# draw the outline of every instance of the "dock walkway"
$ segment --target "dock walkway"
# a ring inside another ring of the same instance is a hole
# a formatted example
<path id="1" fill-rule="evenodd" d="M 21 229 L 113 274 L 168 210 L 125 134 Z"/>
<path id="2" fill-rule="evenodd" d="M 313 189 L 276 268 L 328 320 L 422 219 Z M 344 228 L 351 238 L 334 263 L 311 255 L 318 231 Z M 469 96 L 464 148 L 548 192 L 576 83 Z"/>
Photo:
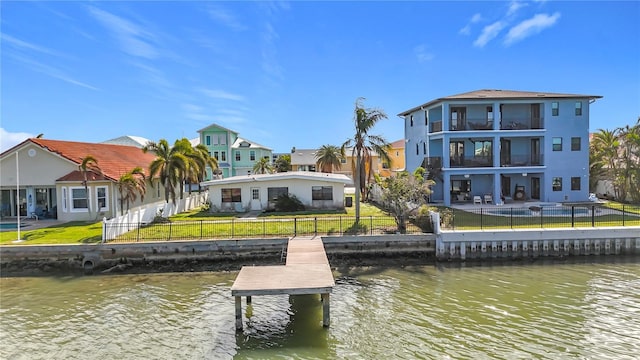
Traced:
<path id="1" fill-rule="evenodd" d="M 251 296 L 287 294 L 289 295 L 320 294 L 323 304 L 323 326 L 327 327 L 330 323 L 330 294 L 335 284 L 321 238 L 305 237 L 299 237 L 288 240 L 286 261 L 285 265 L 275 266 L 243 266 L 230 290 L 235 298 L 236 329 L 241 330 L 243 326 L 241 297 L 246 296 L 247 304 L 251 304 Z"/>

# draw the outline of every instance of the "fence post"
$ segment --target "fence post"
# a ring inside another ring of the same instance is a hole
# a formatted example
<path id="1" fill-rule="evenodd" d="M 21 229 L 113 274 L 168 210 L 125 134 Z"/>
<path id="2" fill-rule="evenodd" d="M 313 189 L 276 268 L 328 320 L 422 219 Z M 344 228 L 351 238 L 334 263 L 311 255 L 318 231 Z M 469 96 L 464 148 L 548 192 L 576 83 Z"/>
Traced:
<path id="1" fill-rule="evenodd" d="M 200 237 L 202 240 L 203 236 L 203 220 L 200 220 Z"/>
<path id="2" fill-rule="evenodd" d="M 342 230 L 342 218 L 343 217 L 339 216 L 339 225 L 340 235 L 343 235 Z"/>
<path id="3" fill-rule="evenodd" d="M 232 217 L 231 222 L 231 237 L 233 240 L 234 236 L 234 220 Z"/>
<path id="4" fill-rule="evenodd" d="M 544 225 L 543 220 L 543 215 L 544 207 L 540 206 L 540 228 L 544 228 L 543 223 Z"/>
<path id="5" fill-rule="evenodd" d="M 317 217 L 314 217 L 314 231 L 316 237 L 318 235 L 317 226 Z"/>
<path id="6" fill-rule="evenodd" d="M 172 224 L 173 223 L 169 222 L 169 230 L 167 242 L 168 241 L 171 239 L 172 228 Z"/>
<path id="7" fill-rule="evenodd" d="M 623 203 L 622 208 L 622 226 L 625 226 L 625 206 Z"/>
<path id="8" fill-rule="evenodd" d="M 297 217 L 294 217 L 294 236 L 297 236 Z"/>
<path id="9" fill-rule="evenodd" d="M 266 219 L 263 218 L 263 237 L 266 237 Z"/>
<path id="10" fill-rule="evenodd" d="M 137 233 L 137 237 L 136 242 L 139 242 L 140 240 L 140 230 L 141 224 L 142 223 L 138 222 Z"/>
<path id="11" fill-rule="evenodd" d="M 482 231 L 483 228 L 483 210 L 481 206 L 480 211 L 480 227 Z"/>
<path id="12" fill-rule="evenodd" d="M 511 207 L 510 210 L 510 228 L 513 229 L 513 207 Z"/>
<path id="13" fill-rule="evenodd" d="M 370 216 L 370 235 L 373 235 L 373 220 L 372 218 L 374 217 Z"/>
<path id="14" fill-rule="evenodd" d="M 571 207 L 571 226 L 572 228 L 575 227 L 575 207 L 573 204 Z"/>
<path id="15" fill-rule="evenodd" d="M 591 213 L 591 219 L 592 227 L 595 227 L 595 205 L 592 205 L 591 210 L 592 210 Z"/>

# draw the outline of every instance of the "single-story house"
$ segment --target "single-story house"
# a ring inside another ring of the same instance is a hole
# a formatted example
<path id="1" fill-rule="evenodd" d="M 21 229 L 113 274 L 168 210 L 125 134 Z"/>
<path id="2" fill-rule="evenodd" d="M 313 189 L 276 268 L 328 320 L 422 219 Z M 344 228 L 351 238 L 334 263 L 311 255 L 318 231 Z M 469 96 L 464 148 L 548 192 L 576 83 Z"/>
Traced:
<path id="1" fill-rule="evenodd" d="M 98 143 L 90 143 L 54 140 L 39 138 L 30 138 L 0 154 L 0 217 L 50 217 L 65 221 L 89 221 L 121 215 L 120 200 L 122 196 L 119 192 L 117 183 L 121 176 L 140 166 L 147 175 L 150 163 L 157 157 L 152 153 L 143 153 L 139 147 Z M 147 179 L 146 193 L 143 202 L 137 194 L 137 200 L 129 204 L 131 208 L 164 200 L 164 187 L 154 178 L 152 183 Z M 87 188 L 85 189 L 85 175 L 80 169 L 83 159 L 90 155 L 96 159 L 99 170 L 87 170 Z"/>
<path id="2" fill-rule="evenodd" d="M 272 209 L 278 196 L 282 194 L 288 194 L 295 195 L 307 208 L 318 209 L 344 209 L 344 187 L 352 184 L 352 180 L 343 174 L 320 173 L 301 171 L 270 174 L 257 174 L 237 176 L 202 182 L 201 185 L 208 188 L 211 207 L 211 212 L 225 212 L 230 211 L 241 212 Z"/>

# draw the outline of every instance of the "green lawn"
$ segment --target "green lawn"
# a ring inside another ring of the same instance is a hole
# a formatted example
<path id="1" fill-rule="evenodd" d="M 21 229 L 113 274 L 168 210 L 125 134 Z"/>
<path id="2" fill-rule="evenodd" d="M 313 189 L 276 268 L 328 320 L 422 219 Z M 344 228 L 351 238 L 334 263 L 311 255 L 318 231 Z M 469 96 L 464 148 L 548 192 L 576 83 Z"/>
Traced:
<path id="1" fill-rule="evenodd" d="M 34 230 L 21 230 L 21 237 L 23 242 L 17 243 L 21 245 L 30 244 L 74 244 L 97 243 L 101 241 L 102 231 L 102 222 L 91 223 L 83 222 L 70 222 Z M 0 232 L 0 244 L 5 245 L 10 244 L 14 244 L 13 241 L 17 239 L 17 231 Z"/>

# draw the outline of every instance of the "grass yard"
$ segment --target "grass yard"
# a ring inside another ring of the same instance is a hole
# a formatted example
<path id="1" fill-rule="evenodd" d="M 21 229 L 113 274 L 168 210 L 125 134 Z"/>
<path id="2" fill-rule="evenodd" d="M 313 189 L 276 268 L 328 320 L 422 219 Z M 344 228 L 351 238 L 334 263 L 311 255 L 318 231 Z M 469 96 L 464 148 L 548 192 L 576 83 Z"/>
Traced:
<path id="1" fill-rule="evenodd" d="M 17 244 L 23 245 L 28 244 L 48 244 L 78 244 L 97 243 L 101 241 L 102 235 L 102 221 L 94 223 L 80 222 L 70 222 L 51 226 L 33 230 L 28 230 L 28 227 L 21 231 L 21 237 L 23 241 Z M 0 244 L 5 245 L 15 244 L 12 242 L 17 239 L 17 231 L 5 231 L 0 233 Z"/>

